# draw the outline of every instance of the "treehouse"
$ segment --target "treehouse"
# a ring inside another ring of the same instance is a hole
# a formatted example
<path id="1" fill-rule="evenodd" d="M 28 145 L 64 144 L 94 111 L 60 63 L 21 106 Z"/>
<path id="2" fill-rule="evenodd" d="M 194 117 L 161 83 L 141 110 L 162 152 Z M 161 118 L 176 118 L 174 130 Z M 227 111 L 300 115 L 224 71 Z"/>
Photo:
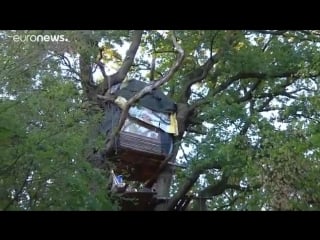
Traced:
<path id="1" fill-rule="evenodd" d="M 115 154 L 111 157 L 115 159 L 116 167 L 113 172 L 118 175 L 123 175 L 126 181 L 132 181 L 145 182 L 153 176 L 162 162 L 171 154 L 173 147 L 173 136 L 178 134 L 176 115 L 176 104 L 159 90 L 155 90 L 144 96 L 134 105 L 130 107 L 127 119 L 122 127 L 114 146 Z M 123 104 L 148 84 L 135 80 L 130 80 L 111 87 L 111 93 L 116 96 L 115 103 L 108 103 L 105 110 L 105 117 L 101 126 L 101 130 L 108 135 L 114 127 L 118 124 Z"/>
<path id="2" fill-rule="evenodd" d="M 111 172 L 113 178 L 112 191 L 122 194 L 121 202 L 122 210 L 152 210 L 158 201 L 157 196 L 157 189 L 153 187 L 146 187 L 144 183 L 155 177 L 162 162 L 173 152 L 173 136 L 178 135 L 178 130 L 176 116 L 176 104 L 159 90 L 155 90 L 145 95 L 134 105 L 130 107 L 127 117 L 114 143 L 114 150 L 112 156 L 106 156 L 114 161 L 115 165 Z M 101 130 L 108 138 L 113 128 L 118 125 L 121 113 L 127 101 L 146 86 L 148 85 L 143 82 L 135 80 L 130 80 L 111 87 L 111 92 L 115 97 L 114 103 L 107 103 L 105 109 L 105 116 L 101 124 Z"/>

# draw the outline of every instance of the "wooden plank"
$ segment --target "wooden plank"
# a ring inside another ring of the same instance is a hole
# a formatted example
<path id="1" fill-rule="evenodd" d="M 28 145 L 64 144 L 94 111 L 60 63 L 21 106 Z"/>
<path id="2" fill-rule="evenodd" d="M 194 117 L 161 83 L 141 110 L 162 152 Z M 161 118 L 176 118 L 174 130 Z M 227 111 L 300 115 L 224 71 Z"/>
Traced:
<path id="1" fill-rule="evenodd" d="M 152 176 L 159 166 L 164 159 L 157 155 L 144 153 L 126 149 L 124 150 L 118 151 L 117 157 L 118 159 L 115 163 L 116 167 L 115 172 L 118 174 L 124 175 L 125 180 L 132 181 L 137 181 L 144 182 Z"/>
<path id="2" fill-rule="evenodd" d="M 120 147 L 125 149 L 129 149 L 137 151 L 149 153 L 159 155 L 161 156 L 165 154 L 162 154 L 161 142 L 155 140 L 155 139 L 143 137 L 144 136 L 137 135 L 130 133 L 125 132 L 121 132 L 120 134 L 119 141 Z"/>
<path id="3" fill-rule="evenodd" d="M 152 211 L 155 206 L 156 202 L 156 201 L 155 197 L 154 199 L 155 193 L 150 191 L 150 192 L 143 191 L 139 192 L 126 192 L 122 195 L 123 199 L 121 200 L 120 204 L 122 208 L 121 210 L 124 211 Z"/>

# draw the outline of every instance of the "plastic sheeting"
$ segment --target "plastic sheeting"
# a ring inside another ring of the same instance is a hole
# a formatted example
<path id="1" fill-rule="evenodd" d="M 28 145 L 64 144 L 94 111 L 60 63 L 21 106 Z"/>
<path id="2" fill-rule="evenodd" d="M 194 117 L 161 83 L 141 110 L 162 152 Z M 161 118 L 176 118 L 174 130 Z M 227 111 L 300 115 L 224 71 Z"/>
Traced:
<path id="1" fill-rule="evenodd" d="M 163 113 L 172 113 L 176 112 L 176 104 L 169 98 L 160 90 L 156 89 L 142 97 L 139 101 L 138 104 L 147 108 L 151 109 L 151 110 Z M 111 89 L 111 93 L 113 93 L 113 91 L 116 96 L 121 96 L 127 99 L 127 100 L 134 96 L 134 95 L 148 85 L 147 83 L 132 79 L 134 80 L 129 80 L 124 82 L 119 86 L 115 86 Z"/>
<path id="2" fill-rule="evenodd" d="M 147 128 L 134 122 L 129 120 L 130 119 L 126 119 L 126 120 L 122 129 L 122 131 L 132 133 L 146 137 L 155 139 L 159 139 L 159 133 L 150 129 Z"/>
<path id="3" fill-rule="evenodd" d="M 168 114 L 157 112 L 142 106 L 137 105 L 135 106 L 131 106 L 129 110 L 129 115 L 150 125 L 159 128 L 168 133 L 174 134 L 176 137 L 178 134 L 178 126 L 175 113 L 169 114 L 171 115 Z M 124 108 L 127 102 L 125 98 L 121 97 L 117 97 L 115 100 L 115 103 L 122 108 Z"/>
<path id="4" fill-rule="evenodd" d="M 175 117 L 173 117 L 173 119 L 167 114 L 156 112 L 141 106 L 131 106 L 129 110 L 129 114 L 133 117 L 153 126 L 159 128 L 168 133 L 170 133 L 176 135 L 178 134 L 178 131 Z"/>

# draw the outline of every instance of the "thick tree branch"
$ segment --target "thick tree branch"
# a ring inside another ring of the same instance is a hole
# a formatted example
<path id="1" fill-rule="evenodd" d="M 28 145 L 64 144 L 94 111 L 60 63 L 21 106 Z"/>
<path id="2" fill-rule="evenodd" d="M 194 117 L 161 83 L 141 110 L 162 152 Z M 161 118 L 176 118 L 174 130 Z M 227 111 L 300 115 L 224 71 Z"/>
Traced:
<path id="1" fill-rule="evenodd" d="M 111 77 L 116 80 L 119 79 L 124 79 L 130 69 L 132 65 L 137 51 L 140 45 L 143 32 L 142 30 L 137 30 L 133 32 L 132 37 L 132 42 L 127 52 L 124 60 L 119 70 L 113 75 Z M 112 85 L 114 84 L 113 82 Z"/>
<path id="2" fill-rule="evenodd" d="M 107 94 L 103 95 L 105 96 L 97 94 L 97 99 L 100 99 L 105 101 L 106 102 L 115 102 L 113 101 L 117 98 L 116 97 L 115 95 Z"/>
<path id="3" fill-rule="evenodd" d="M 262 48 L 262 52 L 265 52 L 273 39 L 273 37 L 270 37 L 267 42 L 266 42 Z"/>
<path id="4" fill-rule="evenodd" d="M 257 30 L 252 32 L 256 32 L 264 34 L 278 35 L 282 35 L 286 33 L 287 32 L 289 31 L 287 30 Z"/>
<path id="5" fill-rule="evenodd" d="M 202 197 L 209 197 L 216 196 L 221 194 L 226 190 L 228 186 L 230 187 L 232 186 L 227 184 L 228 180 L 228 177 L 224 174 L 223 173 L 221 180 L 217 183 L 211 185 L 207 187 L 201 191 L 199 192 L 199 196 Z"/>
<path id="6" fill-rule="evenodd" d="M 154 81 L 155 69 L 156 58 L 155 53 L 152 57 L 150 71 L 150 81 Z"/>
<path id="7" fill-rule="evenodd" d="M 218 182 L 210 185 L 201 191 L 199 193 L 199 201 L 201 201 L 202 202 L 198 205 L 205 206 L 206 206 L 206 201 L 211 198 L 215 196 L 221 195 L 223 193 L 228 189 L 236 190 L 239 191 L 243 192 L 244 191 L 248 192 L 261 187 L 261 185 L 257 184 L 257 185 L 250 187 L 251 186 L 243 187 L 239 186 L 241 185 L 236 184 L 232 184 L 228 183 L 228 177 L 223 174 L 221 180 Z"/>
<path id="8" fill-rule="evenodd" d="M 213 162 L 209 162 L 196 167 L 189 177 L 187 177 L 185 181 L 182 185 L 179 190 L 170 200 L 167 206 L 167 210 L 173 210 L 175 206 L 179 201 L 181 199 L 188 193 L 198 179 L 200 175 L 201 174 L 206 170 L 214 168 L 217 169 L 221 169 L 221 165 L 215 161 L 211 161 Z"/>
<path id="9" fill-rule="evenodd" d="M 204 137 L 207 133 L 205 129 L 198 129 L 194 127 L 190 127 L 190 125 L 187 130 L 189 133 L 194 133 L 200 135 L 204 135 Z"/>
<path id="10" fill-rule="evenodd" d="M 274 98 L 273 96 L 269 97 L 255 110 L 258 112 L 262 112 L 267 110 L 265 110 L 266 108 L 269 104 Z"/>
<path id="11" fill-rule="evenodd" d="M 175 206 L 179 201 L 181 199 L 186 195 L 198 179 L 201 173 L 200 171 L 193 171 L 191 175 L 186 178 L 184 183 L 177 193 L 171 198 L 169 202 L 166 210 L 173 210 Z"/>
<path id="12" fill-rule="evenodd" d="M 208 100 L 207 97 L 199 100 L 198 100 L 192 104 L 189 108 L 190 111 L 192 111 L 200 106 L 212 103 L 212 100 Z"/>
<path id="13" fill-rule="evenodd" d="M 232 84 L 238 80 L 243 79 L 253 78 L 260 79 L 264 79 L 267 77 L 275 78 L 288 77 L 293 77 L 296 72 L 294 71 L 287 71 L 287 72 L 271 74 L 264 73 L 258 72 L 241 72 L 231 77 L 216 87 L 212 92 L 212 96 L 214 96 L 219 93 L 226 89 Z M 257 82 L 257 83 L 253 85 L 254 89 L 260 84 L 260 81 Z"/>
<path id="14" fill-rule="evenodd" d="M 182 145 L 180 145 L 180 148 L 183 154 L 184 158 L 187 162 L 189 162 L 189 158 L 188 158 L 186 153 Z"/>
<path id="15" fill-rule="evenodd" d="M 218 33 L 218 30 L 211 39 L 210 46 L 210 59 L 214 58 L 213 57 L 213 49 L 214 41 Z"/>
<path id="16" fill-rule="evenodd" d="M 181 91 L 182 96 L 181 94 L 179 101 L 179 102 L 183 103 L 187 103 L 191 95 L 191 86 L 196 83 L 201 81 L 206 78 L 209 72 L 215 63 L 217 62 L 221 55 L 222 51 L 220 50 L 215 56 L 211 57 L 201 66 L 185 76 L 185 83 Z"/>
<path id="17" fill-rule="evenodd" d="M 229 31 L 229 34 L 226 36 L 225 40 L 225 44 L 223 47 L 219 48 L 215 55 L 213 56 L 212 57 L 213 42 L 215 38 L 215 36 L 212 38 L 210 46 L 210 58 L 201 66 L 185 76 L 184 78 L 185 78 L 184 84 L 182 88 L 181 94 L 179 98 L 179 102 L 182 103 L 187 103 L 190 97 L 191 93 L 191 86 L 196 83 L 201 81 L 206 78 L 209 72 L 212 68 L 214 64 L 218 62 L 224 54 L 224 53 L 228 51 L 229 49 L 233 44 L 235 40 L 237 35 L 235 31 Z"/>
<path id="18" fill-rule="evenodd" d="M 234 31 L 230 31 L 230 34 L 227 35 L 225 39 L 225 45 L 218 50 L 214 56 L 211 55 L 209 59 L 201 66 L 185 76 L 184 79 L 182 88 L 180 93 L 178 97 L 178 112 L 177 117 L 179 129 L 179 135 L 183 135 L 184 131 L 187 129 L 190 124 L 187 120 L 191 115 L 195 109 L 198 104 L 203 104 L 202 100 L 197 100 L 197 104 L 189 106 L 188 102 L 190 98 L 191 94 L 191 89 L 192 85 L 205 79 L 214 65 L 216 63 L 220 60 L 223 55 L 233 44 L 237 34 L 236 35 Z M 210 48 L 212 49 L 215 35 L 212 39 Z M 208 101 L 204 99 L 203 101 L 208 104 Z"/>
<path id="19" fill-rule="evenodd" d="M 110 76 L 110 80 L 104 73 L 104 81 L 102 84 L 103 93 L 104 93 L 110 88 L 108 87 L 121 82 L 125 79 L 125 78 L 133 63 L 135 56 L 140 45 L 143 32 L 142 30 L 137 30 L 133 32 L 132 37 L 132 41 L 130 46 L 127 52 L 124 60 L 121 66 L 118 71 L 114 74 Z"/>
<path id="20" fill-rule="evenodd" d="M 224 90 L 236 81 L 241 79 L 250 78 L 255 78 L 255 81 L 250 85 L 249 89 L 245 91 L 245 95 L 235 100 L 236 103 L 246 102 L 255 99 L 268 98 L 262 105 L 258 107 L 257 111 L 264 111 L 264 109 L 270 102 L 274 97 L 279 96 L 284 96 L 295 99 L 296 98 L 293 94 L 302 90 L 309 91 L 306 88 L 294 90 L 290 92 L 286 92 L 286 88 L 299 78 L 292 70 L 287 72 L 279 73 L 267 75 L 266 73 L 252 72 L 242 72 L 237 74 L 230 78 L 226 81 L 213 90 L 209 91 L 208 95 L 212 96 Z M 287 79 L 282 82 L 276 90 L 276 91 L 268 93 L 252 94 L 256 90 L 266 77 L 275 77 L 273 78 L 287 77 Z M 199 100 L 198 100 L 189 107 L 188 106 L 188 110 L 191 111 L 201 105 L 208 104 L 212 101 L 207 100 L 209 99 L 204 98 Z M 250 127 L 250 123 L 245 123 L 246 130 Z M 250 106 L 253 107 L 252 103 Z"/>
<path id="21" fill-rule="evenodd" d="M 285 71 L 287 72 L 275 73 L 268 73 L 270 74 L 259 72 L 241 72 L 237 74 L 230 78 L 233 79 L 237 79 L 235 80 L 250 78 L 265 79 L 266 77 L 275 78 L 289 77 L 293 77 L 296 73 L 296 71 Z"/>
<path id="22" fill-rule="evenodd" d="M 101 61 L 97 61 L 97 63 L 96 63 L 100 70 L 104 78 L 104 81 L 107 81 L 108 84 L 110 82 L 108 81 L 110 77 L 110 76 L 107 75 L 105 71 L 105 66 Z"/>
<path id="23" fill-rule="evenodd" d="M 226 89 L 230 86 L 235 82 L 241 79 L 254 78 L 258 80 L 251 86 L 251 87 L 247 94 L 241 98 L 238 99 L 237 102 L 243 102 L 251 99 L 252 97 L 252 92 L 261 84 L 262 80 L 263 80 L 268 77 L 275 78 L 288 77 L 288 79 L 292 77 L 297 73 L 293 71 L 288 71 L 286 72 L 280 73 L 270 74 L 259 72 L 241 72 L 229 78 L 223 82 L 221 83 L 215 88 L 209 92 L 211 97 L 212 97 L 220 93 Z M 212 101 L 207 100 L 206 98 L 198 100 L 189 107 L 190 111 L 202 105 L 208 104 Z M 260 98 L 269 97 L 272 95 L 268 93 L 264 93 L 260 96 L 255 96 L 255 98 Z M 290 84 L 285 82 L 282 86 L 287 86 L 289 85 L 293 82 L 290 82 Z"/>
<path id="24" fill-rule="evenodd" d="M 90 57 L 88 54 L 82 53 L 81 52 L 79 61 L 80 63 L 80 76 L 81 84 L 88 99 L 91 100 L 96 100 L 96 91 L 97 87 L 95 85 L 93 81 L 92 69 Z"/>
<path id="25" fill-rule="evenodd" d="M 196 166 L 194 170 L 184 183 L 177 193 L 171 199 L 168 204 L 168 209 L 166 210 L 173 210 L 175 206 L 179 201 L 181 199 L 186 195 L 195 183 L 200 175 L 201 174 L 205 171 L 212 168 L 221 170 L 221 166 L 218 162 L 214 161 L 210 161 L 210 162 Z M 200 198 L 201 197 L 205 197 L 212 196 L 214 195 L 208 195 L 206 194 L 211 192 L 218 195 L 222 193 L 226 188 L 224 187 L 230 188 L 233 186 L 227 184 L 228 177 L 224 173 L 221 180 L 218 184 L 217 184 L 210 186 L 199 193 Z M 251 122 L 247 121 L 244 125 L 240 132 L 240 135 L 245 135 L 251 124 Z"/>
<path id="26" fill-rule="evenodd" d="M 155 55 L 156 54 L 169 53 L 175 53 L 175 51 L 173 50 L 154 50 Z"/>
<path id="27" fill-rule="evenodd" d="M 253 96 L 253 93 L 258 87 L 261 83 L 262 81 L 262 79 L 258 79 L 249 87 L 251 88 L 247 91 L 246 92 L 244 96 L 239 98 L 239 99 L 236 100 L 236 103 L 239 103 L 251 100 Z"/>
<path id="28" fill-rule="evenodd" d="M 72 73 L 73 74 L 75 74 L 80 80 L 80 75 L 78 71 L 75 70 L 70 61 L 68 58 L 69 57 L 64 56 L 64 54 L 61 54 L 57 53 L 56 55 L 62 60 L 62 64 L 67 67 L 68 67 L 68 71 Z"/>
<path id="29" fill-rule="evenodd" d="M 211 197 L 221 195 L 225 190 L 230 189 L 236 190 L 239 191 L 253 191 L 253 190 L 261 187 L 263 185 L 259 184 L 255 185 L 256 186 L 251 186 L 243 187 L 237 184 L 229 184 L 227 180 L 229 180 L 227 178 L 225 179 L 222 178 L 217 184 L 214 184 L 209 186 L 200 192 L 199 195 L 200 196 L 206 199 L 210 199 Z"/>

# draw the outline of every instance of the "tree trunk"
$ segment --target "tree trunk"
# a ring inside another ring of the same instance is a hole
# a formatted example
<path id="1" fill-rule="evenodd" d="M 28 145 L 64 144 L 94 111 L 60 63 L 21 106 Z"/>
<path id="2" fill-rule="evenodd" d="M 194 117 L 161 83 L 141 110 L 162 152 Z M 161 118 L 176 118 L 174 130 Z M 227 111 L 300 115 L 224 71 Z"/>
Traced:
<path id="1" fill-rule="evenodd" d="M 165 211 L 167 208 L 168 201 L 170 196 L 170 188 L 172 180 L 173 175 L 173 171 L 172 167 L 168 166 L 166 166 L 166 167 L 163 171 L 159 176 L 156 182 L 157 190 L 157 197 L 159 200 L 159 202 L 154 209 L 156 211 Z"/>

